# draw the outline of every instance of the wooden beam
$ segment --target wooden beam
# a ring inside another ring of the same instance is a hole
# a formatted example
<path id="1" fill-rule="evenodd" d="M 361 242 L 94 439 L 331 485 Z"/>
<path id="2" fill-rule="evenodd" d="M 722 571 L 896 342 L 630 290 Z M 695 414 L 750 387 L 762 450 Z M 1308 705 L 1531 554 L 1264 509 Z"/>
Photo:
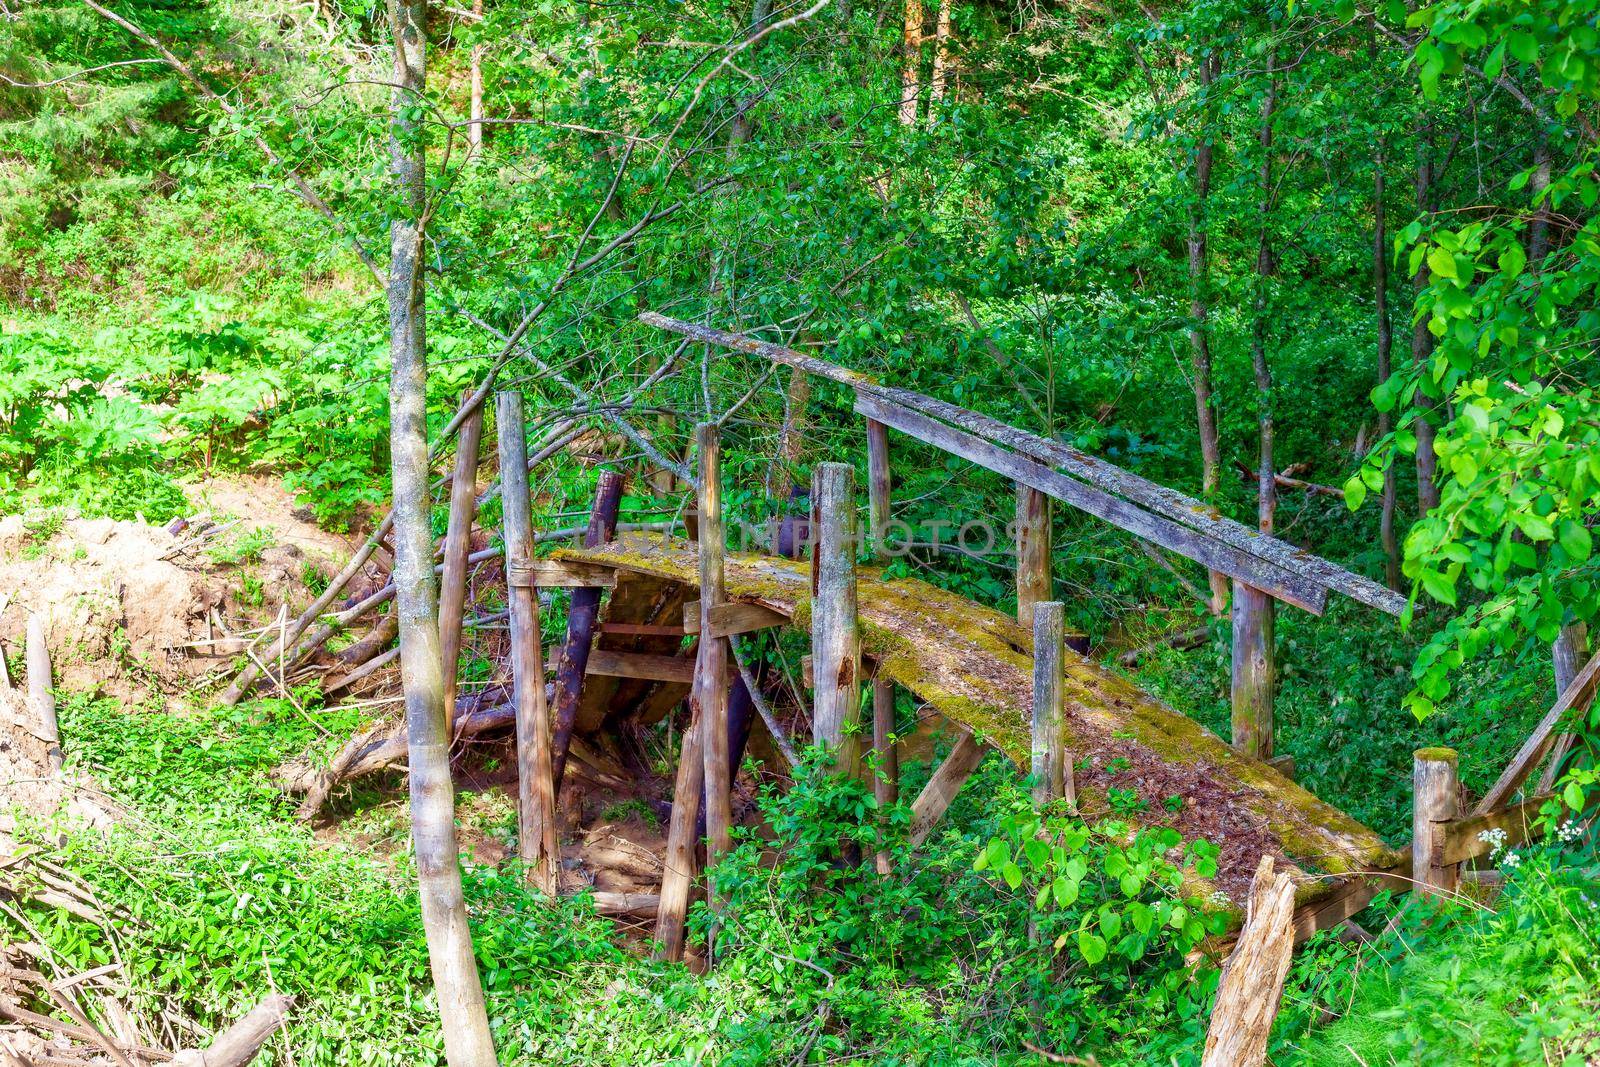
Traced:
<path id="1" fill-rule="evenodd" d="M 1185 526 L 1152 513 L 981 438 L 864 393 L 857 398 L 857 410 L 885 424 L 1072 505 L 1161 546 L 1270 592 L 1274 596 L 1320 616 L 1326 606 L 1327 590 L 1315 582 L 1289 572 L 1250 553 L 1206 537 Z"/>
<path id="2" fill-rule="evenodd" d="M 1439 861 L 1444 853 L 1444 825 L 1459 816 L 1459 787 L 1456 751 L 1446 748 L 1426 748 L 1417 750 L 1414 755 L 1413 839 L 1414 871 L 1418 893 L 1427 896 L 1450 896 L 1459 886 L 1459 865 Z"/>
<path id="3" fill-rule="evenodd" d="M 724 565 L 726 544 L 720 477 L 720 431 L 715 421 L 698 424 L 695 431 L 698 464 L 696 489 L 699 515 L 698 561 L 700 629 L 703 635 L 699 643 L 691 699 L 701 723 L 704 803 L 708 867 L 714 866 L 731 848 L 731 769 L 728 686 L 729 665 L 727 637 L 717 636 L 717 608 L 726 606 Z M 708 887 L 708 898 L 713 914 L 720 913 L 721 903 L 713 887 Z"/>
<path id="4" fill-rule="evenodd" d="M 559 854 L 557 847 L 550 722 L 546 700 L 538 600 L 532 585 L 512 582 L 508 590 L 510 605 L 510 639 L 515 698 L 516 749 L 518 772 L 518 829 L 519 853 L 529 882 L 553 898 L 556 894 Z M 502 391 L 496 397 L 500 468 L 502 473 L 503 529 L 508 574 L 532 563 L 533 538 L 522 395 L 515 391 Z"/>
<path id="5" fill-rule="evenodd" d="M 1232 641 L 1231 665 L 1232 747 L 1240 754 L 1269 762 L 1275 755 L 1274 708 L 1277 672 L 1275 660 L 1275 603 L 1269 594 L 1236 579 L 1233 583 L 1231 614 Z"/>
<path id="6" fill-rule="evenodd" d="M 685 602 L 683 633 L 701 634 L 703 617 L 709 620 L 710 635 L 715 638 L 726 638 L 758 630 L 789 625 L 789 617 L 763 605 L 740 601 L 727 602 L 713 605 L 708 612 L 702 608 L 700 600 Z"/>
<path id="7" fill-rule="evenodd" d="M 1033 609 L 1034 654 L 1031 771 L 1035 780 L 1033 799 L 1042 808 L 1055 799 L 1066 797 L 1072 806 L 1076 806 L 1075 782 L 1069 756 L 1064 747 L 1064 609 L 1061 602 L 1038 602 Z"/>
<path id="8" fill-rule="evenodd" d="M 872 750 L 876 771 L 873 777 L 873 789 L 880 820 L 887 817 L 888 810 L 897 802 L 899 793 L 899 755 L 895 732 L 896 695 L 894 684 L 885 678 L 876 677 L 875 664 L 869 665 L 864 657 L 862 666 L 872 674 L 873 741 Z M 890 562 L 887 532 L 891 514 L 891 478 L 888 428 L 879 422 L 867 419 L 869 523 L 870 542 L 874 559 L 881 565 Z M 889 854 L 881 849 L 875 855 L 875 866 L 879 873 L 887 876 L 891 868 Z"/>
<path id="9" fill-rule="evenodd" d="M 611 568 L 581 562 L 546 559 L 535 559 L 509 565 L 507 571 L 508 585 L 516 587 L 593 589 L 614 588 L 617 583 L 616 571 Z"/>
<path id="10" fill-rule="evenodd" d="M 1552 733 L 1572 709 L 1585 710 L 1593 699 L 1595 678 L 1600 669 L 1600 653 L 1596 653 L 1584 666 L 1562 692 L 1555 703 L 1536 726 L 1500 777 L 1472 810 L 1474 816 L 1484 814 L 1504 805 L 1529 776 L 1549 746 Z"/>
<path id="11" fill-rule="evenodd" d="M 658 914 L 660 905 L 660 893 L 592 891 L 592 896 L 596 912 L 601 915 L 616 916 L 654 917 Z"/>
<path id="12" fill-rule="evenodd" d="M 586 674 L 594 676 L 680 683 L 687 684 L 693 681 L 695 660 L 686 656 L 661 655 L 592 649 L 586 664 Z M 551 648 L 547 660 L 547 669 L 554 670 L 560 661 L 560 650 Z"/>
<path id="13" fill-rule="evenodd" d="M 639 317 L 641 322 L 695 339 L 767 359 L 852 387 L 859 396 L 871 395 L 959 426 L 1013 449 L 1049 467 L 1063 469 L 1076 478 L 1190 528 L 1205 537 L 1256 556 L 1306 580 L 1398 617 L 1405 610 L 1406 598 L 1382 585 L 1305 551 L 1220 515 L 1215 508 L 1187 495 L 1144 479 L 1101 459 L 934 398 L 903 389 L 883 385 L 871 377 L 784 347 L 645 311 Z"/>
<path id="14" fill-rule="evenodd" d="M 944 814 L 961 788 L 982 761 L 988 749 L 969 731 L 963 733 L 945 759 L 933 773 L 913 803 L 911 813 L 910 843 L 915 847 L 924 842 Z"/>
<path id="15" fill-rule="evenodd" d="M 652 624 L 625 622 L 608 622 L 600 623 L 600 631 L 604 634 L 612 634 L 620 636 L 683 637 L 686 631 L 682 625 Z"/>
<path id="16" fill-rule="evenodd" d="M 1351 877 L 1329 895 L 1303 905 L 1295 911 L 1295 941 L 1299 943 L 1324 930 L 1334 928 L 1361 911 L 1381 892 L 1387 889 L 1401 894 L 1412 889 L 1411 875 L 1412 871 L 1411 851 L 1408 847 L 1401 855 L 1401 860 L 1392 870 Z"/>
<path id="17" fill-rule="evenodd" d="M 1455 865 L 1490 853 L 1495 846 L 1481 838 L 1490 831 L 1503 831 L 1505 846 L 1510 847 L 1529 839 L 1537 832 L 1535 824 L 1540 810 L 1552 797 L 1547 794 L 1529 798 L 1499 810 L 1446 823 L 1435 832 L 1433 840 L 1434 849 L 1431 864 L 1437 866 Z"/>
<path id="18" fill-rule="evenodd" d="M 695 832 L 704 777 L 704 763 L 700 739 L 702 724 L 700 718 L 691 718 L 690 726 L 683 732 L 663 864 L 663 874 L 655 933 L 656 949 L 652 957 L 658 960 L 677 961 L 683 957 L 684 922 L 698 866 Z"/>
<path id="19" fill-rule="evenodd" d="M 812 505 L 817 539 L 813 554 L 812 651 L 814 669 L 813 710 L 814 742 L 836 752 L 838 770 L 848 776 L 858 773 L 860 745 L 854 727 L 859 724 L 861 671 L 860 637 L 858 632 L 854 479 L 853 468 L 846 464 L 821 463 L 813 471 Z"/>

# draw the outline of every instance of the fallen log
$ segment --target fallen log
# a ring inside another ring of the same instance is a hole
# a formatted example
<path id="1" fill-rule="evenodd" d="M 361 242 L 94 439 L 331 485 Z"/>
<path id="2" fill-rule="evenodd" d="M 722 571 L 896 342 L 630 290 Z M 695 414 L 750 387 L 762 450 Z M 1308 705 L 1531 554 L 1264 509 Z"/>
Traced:
<path id="1" fill-rule="evenodd" d="M 292 997 L 273 994 L 265 999 L 227 1030 L 222 1033 L 204 1050 L 191 1049 L 179 1052 L 171 1061 L 176 1067 L 243 1067 L 251 1061 L 269 1038 L 286 1024 L 289 1011 L 293 1003 Z"/>
<path id="2" fill-rule="evenodd" d="M 52 688 L 51 665 L 43 616 L 35 613 L 29 616 L 26 631 L 26 664 L 29 702 L 36 721 L 39 737 L 45 741 L 52 775 L 59 773 L 63 765 L 55 698 Z"/>
<path id="3" fill-rule="evenodd" d="M 1260 1067 L 1265 1063 L 1268 1039 L 1276 1015 L 1293 950 L 1294 883 L 1287 873 L 1275 873 L 1272 856 L 1263 855 L 1251 887 L 1244 924 L 1235 948 L 1223 968 L 1204 1051 L 1202 1067 Z"/>

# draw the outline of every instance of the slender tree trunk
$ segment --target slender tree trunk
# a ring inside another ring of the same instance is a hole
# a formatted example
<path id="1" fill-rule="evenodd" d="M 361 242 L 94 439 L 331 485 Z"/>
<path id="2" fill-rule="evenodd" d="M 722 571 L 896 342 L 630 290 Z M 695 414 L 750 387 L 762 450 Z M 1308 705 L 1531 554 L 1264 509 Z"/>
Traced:
<path id="1" fill-rule="evenodd" d="M 1541 131 L 1535 151 L 1534 168 L 1528 184 L 1529 195 L 1538 200 L 1534 218 L 1529 228 L 1527 253 L 1529 266 L 1537 270 L 1550 250 L 1551 213 L 1548 200 L 1538 198 L 1551 185 L 1552 165 L 1548 133 Z"/>
<path id="2" fill-rule="evenodd" d="M 921 48 L 925 16 L 921 0 L 905 0 L 905 13 L 902 45 L 903 49 L 902 85 L 899 109 L 899 121 L 906 126 L 914 126 L 917 121 L 921 91 Z"/>
<path id="3" fill-rule="evenodd" d="M 1251 350 L 1257 395 L 1259 442 L 1258 487 L 1258 528 L 1265 533 L 1273 532 L 1277 499 L 1272 400 L 1272 380 L 1267 348 L 1269 325 L 1269 280 L 1273 270 L 1273 252 L 1270 227 L 1275 197 L 1273 189 L 1273 125 L 1277 100 L 1276 49 L 1267 56 L 1268 87 L 1262 103 L 1259 136 L 1260 225 L 1257 250 Z"/>
<path id="4" fill-rule="evenodd" d="M 951 59 L 949 40 L 951 32 L 951 0 L 939 0 L 936 23 L 934 52 L 929 93 L 929 120 L 933 122 L 937 110 L 945 97 Z"/>
<path id="5" fill-rule="evenodd" d="M 468 138 L 471 153 L 475 158 L 481 150 L 484 138 L 483 121 L 484 117 L 482 63 L 485 45 L 475 44 L 472 48 L 470 58 L 470 97 Z M 481 22 L 483 14 L 483 0 L 474 0 L 472 10 Z"/>
<path id="6" fill-rule="evenodd" d="M 1385 173 L 1387 144 L 1381 136 L 1374 152 L 1374 213 L 1373 268 L 1374 301 L 1377 329 L 1377 378 L 1380 385 L 1392 375 L 1393 330 L 1388 307 L 1388 272 L 1389 242 L 1386 230 Z M 1385 556 L 1385 579 L 1390 588 L 1398 590 L 1401 586 L 1400 556 L 1396 531 L 1397 485 L 1396 473 L 1392 461 L 1385 471 L 1382 492 L 1380 526 L 1380 539 Z M 1387 436 L 1393 427 L 1389 411 L 1380 411 L 1378 415 L 1378 432 L 1380 437 Z"/>
<path id="7" fill-rule="evenodd" d="M 1193 201 L 1189 215 L 1187 249 L 1190 296 L 1190 320 L 1189 334 L 1193 382 L 1202 464 L 1202 492 L 1208 500 L 1215 497 L 1220 479 L 1220 452 L 1212 380 L 1212 361 L 1208 335 L 1209 263 L 1208 259 L 1207 210 L 1214 156 L 1210 138 L 1213 132 L 1212 105 L 1208 97 L 1220 64 L 1214 53 L 1199 62 L 1199 78 L 1203 98 L 1201 127 L 1196 138 L 1193 166 Z M 1210 574 L 1213 614 L 1220 614 L 1227 600 L 1229 584 L 1227 577 L 1216 571 Z"/>
<path id="8" fill-rule="evenodd" d="M 429 522 L 429 469 L 425 411 L 427 370 L 422 249 L 426 196 L 424 132 L 410 116 L 425 87 L 426 0 L 390 0 L 389 13 L 395 41 L 395 88 L 391 124 L 391 169 L 404 214 L 391 222 L 391 260 L 386 294 L 389 308 L 391 369 L 390 403 L 396 599 L 399 622 L 402 683 L 406 708 L 412 826 L 421 909 L 450 1067 L 489 1067 L 496 1062 L 473 950 L 460 872 L 454 821 L 454 802 L 444 710 L 432 537 Z"/>
<path id="9" fill-rule="evenodd" d="M 1439 504 L 1439 495 L 1436 482 L 1437 462 L 1434 444 L 1435 428 L 1428 418 L 1437 405 L 1436 400 L 1419 389 L 1416 400 L 1423 412 L 1414 420 L 1413 427 L 1416 444 L 1416 464 L 1419 513 L 1424 516 Z M 1431 127 L 1419 118 L 1415 188 L 1416 206 L 1419 216 L 1429 216 L 1432 211 L 1434 177 Z M 1434 339 L 1424 317 L 1414 325 L 1412 341 L 1412 358 L 1425 382 L 1429 375 L 1427 368 L 1434 348 Z M 1430 284 L 1431 272 L 1424 258 L 1412 279 L 1414 295 L 1419 296 Z"/>

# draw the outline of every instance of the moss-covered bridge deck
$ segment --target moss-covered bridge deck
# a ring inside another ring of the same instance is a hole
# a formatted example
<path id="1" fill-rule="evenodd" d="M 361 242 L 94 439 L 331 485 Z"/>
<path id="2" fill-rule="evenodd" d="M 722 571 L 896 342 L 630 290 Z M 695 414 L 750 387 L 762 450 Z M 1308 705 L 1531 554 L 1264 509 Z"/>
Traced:
<path id="1" fill-rule="evenodd" d="M 1261 761 L 1240 755 L 1210 731 L 1095 663 L 1068 652 L 1066 745 L 1076 762 L 1080 801 L 1087 812 L 1105 811 L 1109 787 L 1136 790 L 1146 808 L 1135 820 L 1172 826 L 1188 838 L 1205 838 L 1221 849 L 1215 888 L 1241 902 L 1263 853 L 1293 871 L 1302 903 L 1332 893 L 1351 873 L 1393 869 L 1402 859 L 1373 832 Z M 858 612 L 864 651 L 877 659 L 879 674 L 906 689 L 938 714 L 973 731 L 1021 767 L 1029 765 L 1032 706 L 1032 633 L 1008 616 L 914 579 L 886 579 L 880 570 L 862 568 L 858 584 Z M 809 627 L 811 590 L 809 564 L 776 557 L 731 555 L 725 567 L 727 598 L 767 606 L 803 630 Z M 694 545 L 680 540 L 634 537 L 597 547 L 561 551 L 559 557 L 696 587 L 698 561 Z M 1183 798 L 1176 811 L 1166 810 L 1170 797 Z"/>

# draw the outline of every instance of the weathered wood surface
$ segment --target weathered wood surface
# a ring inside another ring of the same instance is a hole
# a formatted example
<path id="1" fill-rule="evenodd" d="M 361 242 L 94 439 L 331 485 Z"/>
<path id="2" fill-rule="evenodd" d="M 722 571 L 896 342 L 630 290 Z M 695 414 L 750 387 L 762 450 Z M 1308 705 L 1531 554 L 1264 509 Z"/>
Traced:
<path id="1" fill-rule="evenodd" d="M 538 601 L 532 585 L 510 582 L 508 590 L 510 613 L 510 642 L 516 706 L 516 758 L 518 770 L 518 849 L 530 883 L 554 898 L 560 857 L 556 837 L 555 808 L 549 711 L 545 683 Z M 504 538 L 508 574 L 527 567 L 532 558 L 533 541 L 522 394 L 508 391 L 497 394 L 497 421 L 502 487 Z"/>
<path id="2" fill-rule="evenodd" d="M 1055 470 L 1032 458 L 1009 450 L 989 440 L 919 413 L 896 407 L 872 395 L 863 393 L 857 400 L 857 410 L 875 420 L 1012 479 L 1215 570 L 1266 590 L 1276 597 L 1320 616 L 1327 599 L 1327 588 L 1308 578 L 1288 572 L 1248 551 L 1199 534 L 1186 525 L 1142 509 L 1138 505 Z"/>
<path id="3" fill-rule="evenodd" d="M 1446 748 L 1426 748 L 1414 752 L 1413 789 L 1413 838 L 1414 875 L 1420 895 L 1449 896 L 1459 887 L 1460 865 L 1443 861 L 1446 825 L 1459 816 L 1458 756 L 1454 750 Z"/>
<path id="4" fill-rule="evenodd" d="M 616 574 L 618 584 L 603 605 L 599 634 L 592 647 L 594 652 L 636 653 L 671 657 L 683 647 L 682 606 L 689 595 L 686 586 L 637 572 L 622 571 Z M 687 695 L 687 685 L 625 678 L 589 677 L 581 689 L 576 732 L 582 734 L 593 732 L 606 723 L 658 703 L 657 695 L 671 707 Z M 661 690 L 671 689 L 670 701 Z"/>
<path id="5" fill-rule="evenodd" d="M 1271 761 L 1275 756 L 1274 711 L 1276 684 L 1275 639 L 1275 603 L 1267 594 L 1237 579 L 1233 584 L 1231 616 L 1231 709 L 1232 743 L 1236 751 L 1256 759 Z"/>
<path id="6" fill-rule="evenodd" d="M 602 596 L 601 585 L 615 586 L 615 572 L 608 575 L 593 575 L 610 581 L 592 582 L 573 589 L 568 612 L 566 640 L 555 668 L 553 695 L 555 731 L 552 747 L 553 783 L 558 795 L 564 773 L 568 752 L 577 723 L 579 704 L 593 644 Z M 590 546 L 602 544 L 614 538 L 624 484 L 624 477 L 618 471 L 602 470 L 598 476 L 594 502 L 584 536 L 584 544 Z M 593 572 L 603 568 L 577 568 Z"/>
<path id="7" fill-rule="evenodd" d="M 693 884 L 698 872 L 695 832 L 704 777 L 703 753 L 700 739 L 702 723 L 697 717 L 683 733 L 675 781 L 664 863 L 655 938 L 658 945 L 653 958 L 670 961 L 682 960 L 685 930 L 684 923 Z"/>
<path id="8" fill-rule="evenodd" d="M 1482 837 L 1490 831 L 1502 831 L 1505 847 L 1511 847 L 1530 839 L 1537 829 L 1535 825 L 1540 809 L 1553 798 L 1548 794 L 1541 794 L 1492 812 L 1454 820 L 1444 824 L 1435 834 L 1431 865 L 1444 867 L 1458 864 L 1490 853 L 1494 846 Z"/>
<path id="9" fill-rule="evenodd" d="M 1014 523 L 1016 534 L 1016 558 L 1017 618 L 1022 625 L 1033 625 L 1035 604 L 1052 601 L 1051 562 L 1052 558 L 1050 498 L 1047 494 L 1025 485 L 1017 485 L 1016 490 L 1016 509 Z"/>
<path id="10" fill-rule="evenodd" d="M 935 770 L 911 806 L 911 824 L 909 838 L 912 845 L 920 845 L 929 835 L 948 809 L 957 794 L 990 749 L 978 740 L 971 731 L 964 731 L 945 758 Z"/>
<path id="11" fill-rule="evenodd" d="M 601 568 L 549 559 L 535 559 L 515 566 L 507 575 L 508 584 L 541 588 L 570 588 L 582 591 L 615 587 L 616 575 Z M 604 537 L 584 540 L 586 544 L 600 544 L 611 539 L 615 524 L 614 519 Z"/>
<path id="12" fill-rule="evenodd" d="M 1594 683 L 1600 668 L 1600 653 L 1596 653 L 1583 667 L 1561 693 L 1555 703 L 1536 726 L 1499 778 L 1473 809 L 1472 815 L 1481 815 L 1504 805 L 1529 777 L 1551 745 L 1553 733 L 1573 709 L 1585 710 L 1594 698 Z"/>
<path id="13" fill-rule="evenodd" d="M 170 1060 L 174 1067 L 242 1067 L 254 1060 L 261 1047 L 281 1028 L 286 1025 L 293 998 L 275 994 L 264 999 L 229 1028 L 217 1036 L 205 1050 L 182 1050 Z"/>
<path id="14" fill-rule="evenodd" d="M 1397 617 L 1405 610 L 1405 597 L 1386 587 L 1303 550 L 1220 515 L 1216 509 L 1182 493 L 1157 484 L 1059 442 L 1043 438 L 991 418 L 912 391 L 884 385 L 869 376 L 778 345 L 682 321 L 648 311 L 638 317 L 646 324 L 698 340 L 760 357 L 849 386 L 860 396 L 870 395 L 963 428 L 1050 467 L 1062 469 L 1075 478 L 1181 524 L 1221 544 L 1240 549 L 1274 565 L 1284 573 L 1301 577 Z"/>
<path id="15" fill-rule="evenodd" d="M 1294 882 L 1288 875 L 1275 872 L 1272 856 L 1262 856 L 1248 899 L 1245 920 L 1235 948 L 1223 968 L 1203 1054 L 1202 1067 L 1259 1067 L 1266 1062 L 1268 1039 L 1279 1008 L 1284 983 L 1293 953 Z"/>
<path id="16" fill-rule="evenodd" d="M 452 481 L 447 531 L 444 539 L 439 604 L 439 624 L 447 730 L 452 727 L 466 597 L 466 584 L 471 531 L 477 511 L 476 480 L 483 419 L 483 404 L 479 402 L 468 410 L 458 433 L 456 459 Z M 461 398 L 464 406 L 471 398 L 470 391 Z"/>
<path id="17" fill-rule="evenodd" d="M 697 553 L 701 639 L 699 643 L 691 697 L 694 719 L 700 720 L 703 764 L 703 804 L 708 866 L 713 866 L 731 849 L 731 753 L 729 731 L 728 640 L 715 634 L 715 610 L 723 605 L 726 540 L 720 473 L 720 433 L 716 422 L 698 424 L 695 435 L 698 456 L 697 495 L 699 518 Z M 721 910 L 715 893 L 709 895 L 713 911 Z"/>
<path id="18" fill-rule="evenodd" d="M 1067 798 L 1070 804 L 1076 805 L 1076 789 L 1069 756 L 1064 747 L 1063 721 L 1064 689 L 1064 608 L 1061 602 L 1049 601 L 1033 604 L 1034 659 L 1033 688 L 1031 772 L 1034 778 L 1034 801 L 1042 807 L 1057 799 Z"/>
<path id="19" fill-rule="evenodd" d="M 786 625 L 787 617 L 761 605 L 741 602 L 721 603 L 703 609 L 699 600 L 684 603 L 683 632 L 690 634 L 702 634 L 703 619 L 709 623 L 709 635 L 714 638 L 726 638 L 763 629 Z"/>
<path id="20" fill-rule="evenodd" d="M 1135 788 L 1150 808 L 1138 818 L 1171 825 L 1189 837 L 1203 837 L 1220 845 L 1219 887 L 1241 902 L 1260 855 L 1270 853 L 1283 864 L 1334 875 L 1390 868 L 1399 859 L 1378 835 L 1264 764 L 1239 756 L 1211 732 L 1110 672 L 1070 651 L 1065 654 L 1065 747 L 1088 765 L 1077 775 L 1080 805 L 1088 815 L 1103 810 L 1108 787 Z M 878 657 L 880 673 L 950 720 L 974 730 L 1024 768 L 1031 758 L 1032 634 L 1010 617 L 912 579 L 885 581 L 878 569 L 862 568 L 858 583 L 858 615 L 864 650 Z M 773 557 L 729 555 L 725 567 L 728 596 L 776 609 L 803 629 L 810 626 L 812 609 L 809 565 Z M 560 555 L 690 586 L 698 580 L 695 553 L 684 541 L 629 536 L 594 550 L 565 549 Z M 1336 890 L 1336 881 L 1299 875 L 1301 901 Z M 1167 813 L 1162 802 L 1172 794 L 1186 797 L 1183 810 Z M 1127 768 L 1112 772 L 1107 766 L 1119 758 L 1128 760 Z"/>
<path id="21" fill-rule="evenodd" d="M 813 669 L 813 741 L 835 752 L 838 767 L 848 775 L 858 772 L 860 748 L 855 728 L 860 723 L 861 645 L 859 633 L 853 471 L 847 464 L 821 463 L 813 470 L 813 526 L 817 534 L 811 571 L 814 616 L 811 628 Z"/>

